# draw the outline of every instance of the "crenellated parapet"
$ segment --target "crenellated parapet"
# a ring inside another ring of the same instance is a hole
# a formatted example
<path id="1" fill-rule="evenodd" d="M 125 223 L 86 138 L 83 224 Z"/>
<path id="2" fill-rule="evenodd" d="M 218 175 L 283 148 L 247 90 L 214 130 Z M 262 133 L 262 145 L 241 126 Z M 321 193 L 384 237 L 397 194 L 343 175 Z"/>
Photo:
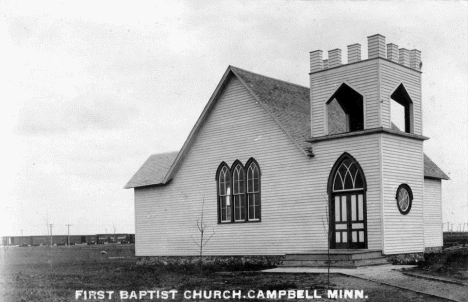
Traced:
<path id="1" fill-rule="evenodd" d="M 399 48 L 397 44 L 391 43 L 386 44 L 384 35 L 376 34 L 368 37 L 368 59 L 379 58 L 383 58 L 388 60 L 418 71 L 421 69 L 421 51 L 415 49 L 409 50 L 405 48 Z M 338 48 L 328 51 L 328 59 L 323 59 L 323 50 L 317 50 L 310 52 L 310 72 L 312 73 L 340 66 L 354 63 L 361 61 L 361 46 L 358 42 L 347 46 L 347 64 L 342 63 L 342 50 Z"/>

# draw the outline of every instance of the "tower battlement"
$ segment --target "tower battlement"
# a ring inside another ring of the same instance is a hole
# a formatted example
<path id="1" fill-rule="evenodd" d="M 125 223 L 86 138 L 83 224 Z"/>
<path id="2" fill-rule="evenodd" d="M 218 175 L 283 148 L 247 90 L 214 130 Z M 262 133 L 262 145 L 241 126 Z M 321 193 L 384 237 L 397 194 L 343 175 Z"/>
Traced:
<path id="1" fill-rule="evenodd" d="M 394 43 L 385 44 L 385 36 L 378 34 L 367 37 L 368 41 L 368 59 L 379 58 L 383 58 L 418 71 L 421 70 L 421 51 L 417 49 L 409 50 L 405 48 L 400 48 Z M 328 69 L 361 61 L 361 44 L 356 43 L 347 46 L 347 62 L 346 64 L 342 62 L 342 50 L 338 48 L 328 51 L 328 59 L 323 59 L 323 50 L 310 51 L 310 72 L 313 73 Z"/>

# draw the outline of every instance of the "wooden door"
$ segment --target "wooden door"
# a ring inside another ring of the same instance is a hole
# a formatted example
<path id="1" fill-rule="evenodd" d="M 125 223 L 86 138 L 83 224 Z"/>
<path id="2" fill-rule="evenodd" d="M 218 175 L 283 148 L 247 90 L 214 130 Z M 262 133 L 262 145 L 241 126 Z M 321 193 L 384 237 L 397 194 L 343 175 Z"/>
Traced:
<path id="1" fill-rule="evenodd" d="M 335 249 L 362 249 L 366 248 L 367 244 L 366 215 L 365 196 L 364 192 L 354 192 L 352 193 L 348 193 L 334 194 L 332 206 L 332 230 L 331 247 Z"/>

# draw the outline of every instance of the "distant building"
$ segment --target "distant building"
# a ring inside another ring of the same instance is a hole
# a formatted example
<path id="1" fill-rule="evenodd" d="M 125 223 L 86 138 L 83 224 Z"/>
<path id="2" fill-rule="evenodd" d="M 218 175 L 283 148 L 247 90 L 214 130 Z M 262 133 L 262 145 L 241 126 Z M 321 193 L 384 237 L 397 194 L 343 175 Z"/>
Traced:
<path id="1" fill-rule="evenodd" d="M 207 231 L 216 233 L 205 247 L 205 255 L 274 255 L 314 250 L 326 250 L 329 242 L 331 249 L 360 249 L 379 250 L 386 254 L 423 252 L 426 248 L 442 247 L 441 179 L 448 179 L 447 175 L 423 153 L 423 144 L 428 138 L 422 135 L 421 51 L 401 48 L 394 44 L 385 44 L 385 37 L 376 35 L 368 37 L 368 59 L 361 61 L 361 45 L 348 45 L 348 63 L 343 65 L 340 48 L 329 51 L 327 60 L 323 60 L 322 51 L 310 52 L 310 88 L 274 79 L 229 66 L 182 148 L 179 152 L 151 155 L 124 188 L 135 188 L 136 252 L 137 256 L 164 255 L 196 255 L 199 249 L 193 241 L 200 236 L 196 224 L 204 198 L 204 215 Z M 329 224 L 331 235 L 329 239 L 325 231 Z"/>

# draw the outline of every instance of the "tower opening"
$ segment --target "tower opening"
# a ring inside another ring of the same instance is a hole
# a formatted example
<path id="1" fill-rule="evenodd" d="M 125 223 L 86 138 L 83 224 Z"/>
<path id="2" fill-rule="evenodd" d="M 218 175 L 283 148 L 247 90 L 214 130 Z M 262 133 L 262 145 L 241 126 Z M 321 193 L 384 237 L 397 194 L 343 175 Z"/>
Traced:
<path id="1" fill-rule="evenodd" d="M 391 98 L 390 104 L 391 116 L 391 123 L 393 129 L 403 131 L 409 133 L 413 133 L 413 103 L 403 84 L 400 84 L 396 90 L 392 93 Z"/>
<path id="2" fill-rule="evenodd" d="M 334 93 L 327 103 L 328 130 L 328 134 L 333 134 L 347 132 L 359 131 L 364 129 L 364 118 L 363 97 L 361 95 L 346 84 L 342 84 L 338 90 Z"/>

